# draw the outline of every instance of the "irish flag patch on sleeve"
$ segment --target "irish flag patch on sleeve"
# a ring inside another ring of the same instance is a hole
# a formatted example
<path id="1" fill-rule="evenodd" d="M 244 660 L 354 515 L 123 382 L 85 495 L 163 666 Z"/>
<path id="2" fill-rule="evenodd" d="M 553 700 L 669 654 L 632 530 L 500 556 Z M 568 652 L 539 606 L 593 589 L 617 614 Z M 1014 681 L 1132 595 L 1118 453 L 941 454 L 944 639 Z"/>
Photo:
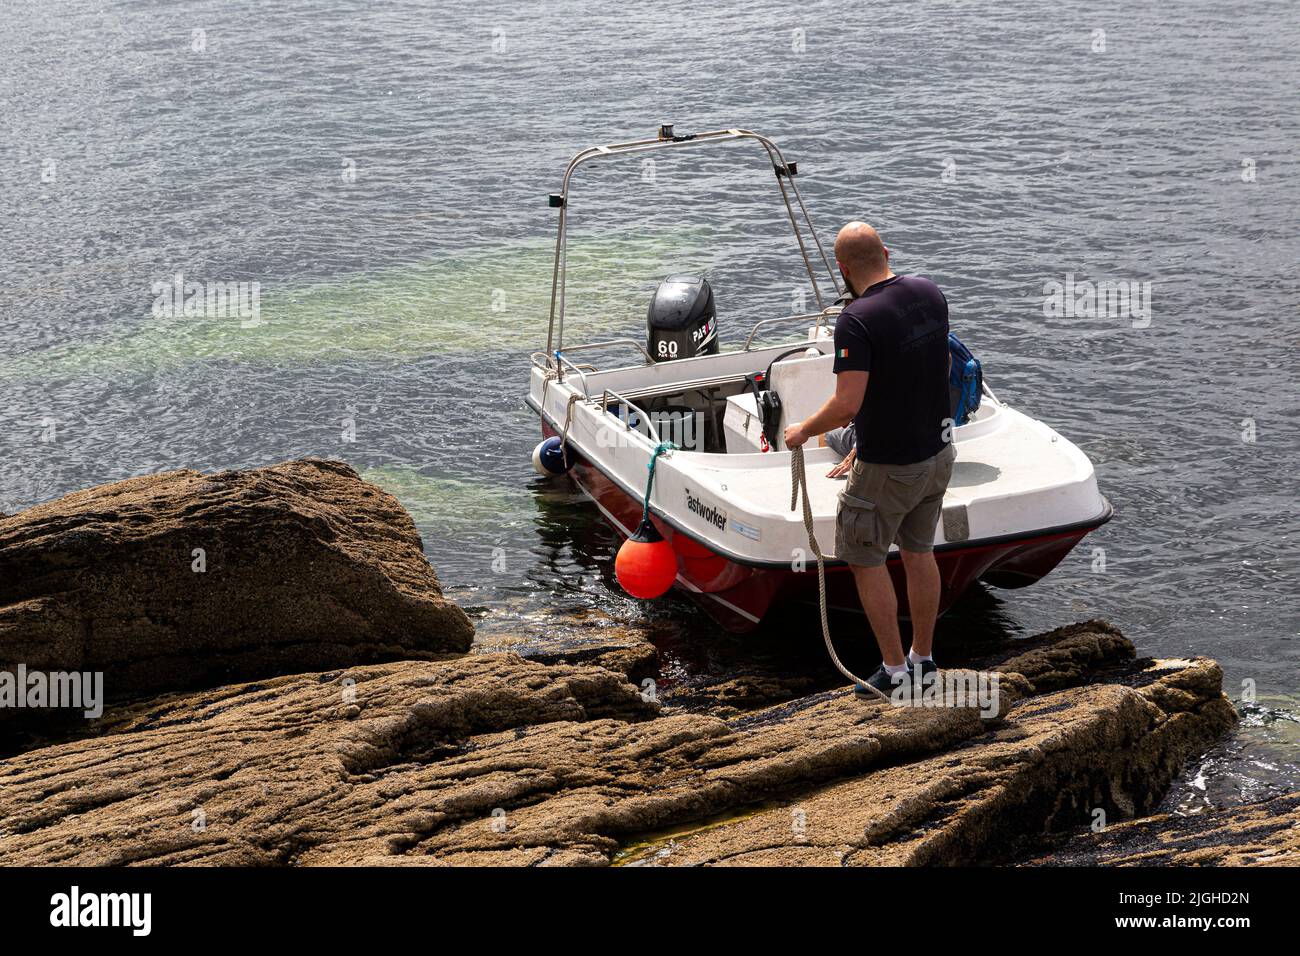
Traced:
<path id="1" fill-rule="evenodd" d="M 837 357 L 847 359 L 849 354 L 848 348 L 842 348 L 837 351 Z"/>

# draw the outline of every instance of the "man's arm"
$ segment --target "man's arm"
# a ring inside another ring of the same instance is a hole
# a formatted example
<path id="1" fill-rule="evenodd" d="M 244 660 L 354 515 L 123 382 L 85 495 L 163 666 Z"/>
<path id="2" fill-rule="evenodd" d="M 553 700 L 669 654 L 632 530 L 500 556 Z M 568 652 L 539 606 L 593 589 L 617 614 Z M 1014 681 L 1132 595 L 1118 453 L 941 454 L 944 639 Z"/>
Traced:
<path id="1" fill-rule="evenodd" d="M 783 438 L 787 448 L 799 447 L 812 437 L 843 425 L 845 421 L 854 417 L 860 409 L 865 395 L 869 376 L 869 372 L 846 370 L 836 374 L 836 391 L 820 409 L 804 421 L 787 425 Z"/>

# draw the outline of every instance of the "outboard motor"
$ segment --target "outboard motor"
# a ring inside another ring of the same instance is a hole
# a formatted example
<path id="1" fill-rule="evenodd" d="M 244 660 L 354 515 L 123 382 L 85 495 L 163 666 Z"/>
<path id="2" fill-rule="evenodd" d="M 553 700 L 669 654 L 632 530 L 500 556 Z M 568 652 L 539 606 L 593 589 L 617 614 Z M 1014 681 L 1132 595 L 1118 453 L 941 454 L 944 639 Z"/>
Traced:
<path id="1" fill-rule="evenodd" d="M 647 348 L 657 362 L 717 353 L 719 348 L 717 336 L 714 300 L 710 286 L 705 279 L 686 275 L 675 275 L 668 277 L 660 283 L 649 305 L 647 320 L 648 338 Z"/>

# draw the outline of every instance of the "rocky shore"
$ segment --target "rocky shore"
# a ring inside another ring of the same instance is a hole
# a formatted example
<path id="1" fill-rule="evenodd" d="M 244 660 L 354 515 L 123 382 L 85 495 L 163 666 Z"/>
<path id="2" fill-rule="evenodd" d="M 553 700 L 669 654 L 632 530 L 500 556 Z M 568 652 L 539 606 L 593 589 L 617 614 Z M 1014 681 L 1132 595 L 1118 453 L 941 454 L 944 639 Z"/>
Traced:
<path id="1" fill-rule="evenodd" d="M 1295 863 L 1300 829 L 1300 796 L 1191 818 L 1149 817 L 1185 761 L 1231 730 L 1237 718 L 1213 660 L 1144 660 L 1116 628 L 1096 620 L 994 648 L 966 664 L 970 677 L 998 675 L 997 709 L 902 707 L 858 701 L 825 675 L 741 673 L 706 688 L 657 690 L 655 646 L 636 633 L 595 620 L 560 638 L 523 634 L 473 646 L 469 619 L 443 597 L 410 518 L 394 499 L 337 462 L 305 461 L 213 476 L 174 472 L 102 486 L 0 519 L 0 669 L 103 671 L 108 705 L 93 721 L 45 710 L 0 712 L 0 865 L 72 864 L 399 865 L 818 865 Z"/>

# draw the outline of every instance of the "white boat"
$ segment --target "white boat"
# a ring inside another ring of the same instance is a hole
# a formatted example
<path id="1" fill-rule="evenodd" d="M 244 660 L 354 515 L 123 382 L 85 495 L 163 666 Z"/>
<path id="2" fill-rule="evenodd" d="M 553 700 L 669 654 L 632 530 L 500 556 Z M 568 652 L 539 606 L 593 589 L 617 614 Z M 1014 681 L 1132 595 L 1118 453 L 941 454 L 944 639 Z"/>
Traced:
<path id="1" fill-rule="evenodd" d="M 683 136 L 664 125 L 655 139 L 592 147 L 577 154 L 565 171 L 562 191 L 550 200 L 560 210 L 547 349 L 533 354 L 528 404 L 540 416 L 544 437 L 563 437 L 563 450 L 547 459 L 553 470 L 566 472 L 620 534 L 630 536 L 641 520 L 648 466 L 663 441 L 680 446 L 656 458 L 649 518 L 678 555 L 676 586 L 694 596 L 726 628 L 740 632 L 754 627 L 776 602 L 817 600 L 817 575 L 801 513 L 791 509 L 791 456 L 760 403 L 779 397 L 781 424 L 803 420 L 834 392 L 830 330 L 838 310 L 839 278 L 814 230 L 796 184 L 797 169 L 766 136 L 738 128 Z M 768 153 L 811 282 L 818 312 L 763 320 L 751 330 L 742 348 L 720 350 L 711 292 L 694 277 L 671 277 L 659 288 L 657 309 L 667 320 L 651 327 L 646 341 L 629 338 L 565 345 L 566 222 L 570 181 L 576 168 L 591 160 L 741 141 L 756 143 Z M 957 457 L 934 544 L 942 580 L 942 611 L 977 579 L 1002 587 L 1022 587 L 1046 575 L 1088 533 L 1110 519 L 1113 509 L 1098 489 L 1093 465 L 1080 449 L 1047 425 L 1001 402 L 983 382 L 979 408 L 952 431 Z M 835 514 L 844 481 L 825 477 L 840 455 L 810 442 L 805 451 L 815 531 L 826 557 L 830 605 L 860 610 L 847 566 L 833 558 Z M 792 327 L 793 338 L 780 344 L 756 346 L 758 332 L 783 323 Z M 906 597 L 896 546 L 888 558 L 904 613 Z M 693 307 L 697 313 L 679 328 L 679 319 Z"/>

